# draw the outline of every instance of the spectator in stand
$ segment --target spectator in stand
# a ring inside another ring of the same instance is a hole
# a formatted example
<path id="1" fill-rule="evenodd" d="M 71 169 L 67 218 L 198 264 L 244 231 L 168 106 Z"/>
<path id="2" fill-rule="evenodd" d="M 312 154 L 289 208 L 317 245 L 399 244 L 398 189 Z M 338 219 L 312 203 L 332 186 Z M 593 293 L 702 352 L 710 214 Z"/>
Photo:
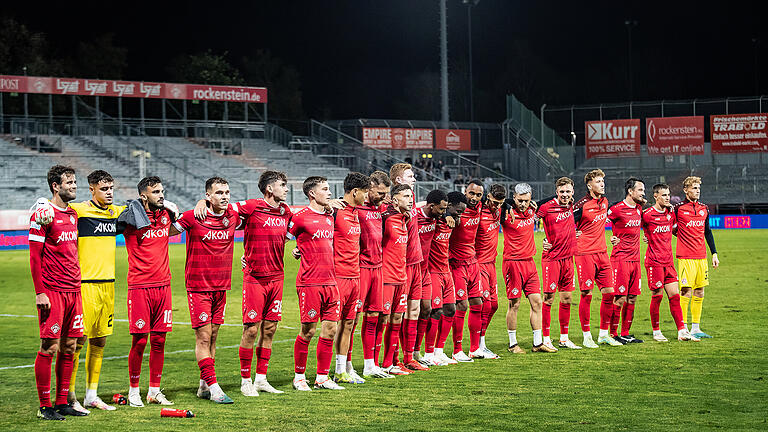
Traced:
<path id="1" fill-rule="evenodd" d="M 460 173 L 458 173 L 456 178 L 453 182 L 454 185 L 464 185 L 465 183 L 463 177 L 464 176 Z M 450 174 L 447 178 L 447 179 L 450 178 Z"/>

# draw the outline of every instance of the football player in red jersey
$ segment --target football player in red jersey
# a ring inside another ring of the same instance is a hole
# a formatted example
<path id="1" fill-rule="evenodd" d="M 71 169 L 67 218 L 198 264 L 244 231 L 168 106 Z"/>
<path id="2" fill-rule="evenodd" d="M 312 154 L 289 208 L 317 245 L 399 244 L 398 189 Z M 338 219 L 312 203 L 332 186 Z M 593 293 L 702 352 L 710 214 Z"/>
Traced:
<path id="1" fill-rule="evenodd" d="M 297 246 L 293 254 L 301 260 L 296 282 L 301 322 L 301 327 L 294 346 L 295 375 L 292 386 L 299 391 L 312 391 L 307 384 L 305 374 L 309 345 L 316 331 L 318 321 L 322 322 L 317 348 L 317 374 L 313 388 L 320 389 L 341 390 L 345 389 L 328 377 L 333 351 L 333 343 L 340 315 L 339 293 L 335 278 L 333 241 L 334 227 L 332 214 L 328 212 L 331 194 L 327 179 L 319 176 L 311 176 L 304 181 L 303 191 L 311 203 L 293 215 L 287 232 L 296 238 Z"/>
<path id="2" fill-rule="evenodd" d="M 466 188 L 465 193 L 468 203 L 459 223 L 453 229 L 450 239 L 450 246 L 449 250 L 451 270 L 456 292 L 457 309 L 453 324 L 454 360 L 462 362 L 470 362 L 474 360 L 463 352 L 462 346 L 464 319 L 469 308 L 469 315 L 468 326 L 470 334 L 470 352 L 476 352 L 479 347 L 479 343 L 482 326 L 482 316 L 483 302 L 479 284 L 479 271 L 475 249 L 475 239 L 480 221 L 481 201 L 484 187 L 480 181 L 474 179 Z"/>
<path id="3" fill-rule="evenodd" d="M 716 270 L 720 264 L 712 231 L 709 224 L 709 210 L 707 206 L 699 201 L 701 190 L 701 177 L 689 176 L 684 180 L 683 187 L 686 199 L 674 207 L 677 224 L 673 232 L 678 238 L 676 253 L 678 260 L 681 291 L 681 305 L 684 322 L 687 316 L 689 303 L 691 308 L 691 328 L 690 333 L 697 338 L 712 338 L 700 329 L 700 322 L 704 293 L 704 287 L 709 285 L 708 274 L 707 253 L 705 245 L 709 247 L 712 258 L 712 265 Z"/>
<path id="4" fill-rule="evenodd" d="M 625 199 L 609 207 L 608 218 L 612 223 L 612 233 L 611 242 L 613 246 L 610 259 L 614 274 L 614 306 L 610 330 L 611 337 L 623 344 L 632 343 L 640 343 L 644 341 L 629 334 L 633 318 L 636 299 L 641 292 L 640 241 L 641 234 L 642 208 L 646 201 L 644 184 L 639 178 L 631 177 L 625 183 Z M 618 333 L 620 313 L 621 315 L 621 329 Z"/>
<path id="5" fill-rule="evenodd" d="M 607 252 L 607 245 L 605 239 L 605 233 L 608 205 L 608 199 L 604 196 L 605 190 L 604 174 L 603 170 L 595 169 L 585 175 L 585 182 L 588 191 L 586 196 L 575 203 L 574 208 L 574 216 L 576 224 L 577 242 L 576 258 L 575 259 L 581 294 L 579 305 L 579 317 L 583 335 L 583 345 L 588 348 L 595 348 L 599 346 L 593 341 L 590 326 L 590 311 L 592 295 L 592 291 L 595 286 L 599 287 L 602 297 L 600 312 L 600 330 L 597 344 L 606 344 L 613 346 L 623 346 L 609 335 L 610 321 L 614 310 L 613 303 L 614 294 L 613 287 L 613 270 Z"/>
<path id="6" fill-rule="evenodd" d="M 336 356 L 336 365 L 333 381 L 354 384 L 365 383 L 360 377 L 350 375 L 348 368 L 348 359 L 354 334 L 354 330 L 362 304 L 360 300 L 360 222 L 357 207 L 365 203 L 370 187 L 370 177 L 353 171 L 347 175 L 343 184 L 344 188 L 343 207 L 334 211 L 334 262 L 336 281 L 339 292 L 341 314 L 335 340 Z"/>
<path id="7" fill-rule="evenodd" d="M 358 207 L 358 213 L 361 231 L 360 260 L 360 300 L 362 301 L 363 317 L 361 336 L 364 358 L 363 376 L 377 378 L 395 378 L 377 366 L 386 317 L 382 314 L 383 308 L 382 242 L 382 223 L 381 214 L 383 210 L 383 203 L 388 196 L 391 184 L 388 174 L 382 171 L 375 171 L 370 176 L 371 184 L 367 200 L 364 205 Z"/>
<path id="8" fill-rule="evenodd" d="M 672 229 L 676 222 L 675 216 L 670 203 L 670 187 L 665 184 L 657 184 L 653 186 L 655 204 L 644 211 L 642 218 L 642 226 L 648 246 L 645 256 L 645 263 L 648 285 L 652 295 L 650 305 L 650 316 L 654 340 L 661 342 L 667 342 L 660 328 L 660 305 L 663 297 L 662 290 L 666 291 L 669 303 L 670 312 L 678 330 L 678 341 L 700 341 L 697 337 L 691 335 L 686 328 L 680 304 L 677 273 L 675 269 L 671 245 Z"/>
<path id="9" fill-rule="evenodd" d="M 34 365 L 35 379 L 40 405 L 37 417 L 47 420 L 64 420 L 66 416 L 83 416 L 87 414 L 76 410 L 67 403 L 77 338 L 83 336 L 83 317 L 81 295 L 81 279 L 77 248 L 77 213 L 66 204 L 75 199 L 77 187 L 74 168 L 57 165 L 48 170 L 47 179 L 52 196 L 50 203 L 54 213 L 51 223 L 42 226 L 36 223 L 34 213 L 30 219 L 29 242 L 30 269 L 35 290 L 39 322 L 40 345 Z M 51 403 L 50 391 L 51 385 L 51 366 L 56 355 L 56 384 L 55 407 Z"/>
<path id="10" fill-rule="evenodd" d="M 215 370 L 216 342 L 220 326 L 224 323 L 224 313 L 226 306 L 226 292 L 231 289 L 232 262 L 235 232 L 240 220 L 238 212 L 229 206 L 230 192 L 228 181 L 220 177 L 211 177 L 205 183 L 206 200 L 210 205 L 207 217 L 202 221 L 195 219 L 194 210 L 186 211 L 173 225 L 179 231 L 186 231 L 186 251 L 185 282 L 187 290 L 192 328 L 195 330 L 195 353 L 201 373 L 200 384 L 197 395 L 202 398 L 209 399 L 217 403 L 228 404 L 234 402 L 224 392 L 218 383 Z"/>
<path id="11" fill-rule="evenodd" d="M 470 358 L 496 359 L 500 357 L 485 346 L 485 334 L 489 324 L 498 307 L 498 298 L 496 261 L 499 237 L 501 207 L 507 197 L 506 188 L 500 184 L 492 184 L 487 192 L 480 211 L 480 219 L 475 241 L 475 248 L 479 271 L 479 285 L 483 299 L 481 319 L 481 330 L 478 351 L 469 353 Z"/>
<path id="12" fill-rule="evenodd" d="M 382 362 L 382 368 L 391 375 L 406 375 L 412 373 L 410 370 L 394 363 L 395 354 L 398 347 L 403 314 L 406 310 L 408 294 L 406 290 L 407 280 L 407 274 L 404 270 L 407 262 L 408 228 L 408 222 L 413 203 L 412 189 L 406 184 L 393 185 L 390 192 L 392 203 L 382 215 L 383 234 L 382 238 L 383 252 L 383 310 L 382 314 L 389 317 L 388 324 L 384 337 L 384 344 L 385 350 Z"/>
<path id="13" fill-rule="evenodd" d="M 151 225 L 137 230 L 132 224 L 127 226 L 124 233 L 129 265 L 127 278 L 128 286 L 127 302 L 128 306 L 129 331 L 132 335 L 132 342 L 128 360 L 130 384 L 128 398 L 129 405 L 135 407 L 143 407 L 139 387 L 142 360 L 148 339 L 150 344 L 150 355 L 149 364 L 150 374 L 147 402 L 163 405 L 173 405 L 160 390 L 160 382 L 163 369 L 166 334 L 172 330 L 172 299 L 171 295 L 168 245 L 169 237 L 180 233 L 172 224 L 177 216 L 174 212 L 165 207 L 164 190 L 160 177 L 152 176 L 143 178 L 136 187 Z"/>

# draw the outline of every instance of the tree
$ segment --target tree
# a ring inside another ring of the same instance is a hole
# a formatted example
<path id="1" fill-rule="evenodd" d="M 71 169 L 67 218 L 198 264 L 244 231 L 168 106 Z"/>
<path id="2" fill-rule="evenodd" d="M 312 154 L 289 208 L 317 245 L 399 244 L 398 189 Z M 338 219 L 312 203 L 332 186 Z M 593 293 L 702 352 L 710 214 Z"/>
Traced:
<path id="1" fill-rule="evenodd" d="M 304 119 L 305 115 L 303 107 L 302 94 L 300 87 L 300 77 L 298 71 L 292 66 L 286 64 L 280 59 L 272 56 L 270 50 L 258 50 L 255 57 L 245 57 L 241 58 L 243 76 L 248 85 L 262 86 L 268 88 L 269 111 L 271 117 L 290 119 Z"/>
<path id="2" fill-rule="evenodd" d="M 203 53 L 178 56 L 172 60 L 167 70 L 173 81 L 182 83 L 210 84 L 215 85 L 243 85 L 244 81 L 239 72 L 227 59 L 227 52 L 220 54 L 216 54 L 209 50 Z"/>
<path id="3" fill-rule="evenodd" d="M 29 30 L 26 25 L 18 22 L 11 18 L 1 18 L 0 23 L 0 73 L 19 75 L 24 75 L 24 66 L 28 75 L 48 76 L 59 74 L 62 70 L 61 62 L 50 57 L 47 36 L 43 33 L 36 33 Z"/>
<path id="4" fill-rule="evenodd" d="M 115 46 L 113 33 L 108 33 L 99 36 L 91 42 L 80 42 L 78 46 L 75 62 L 70 72 L 75 76 L 80 76 L 89 78 L 110 79 L 120 79 L 124 78 L 124 72 L 127 68 L 127 57 L 128 51 L 126 48 Z"/>

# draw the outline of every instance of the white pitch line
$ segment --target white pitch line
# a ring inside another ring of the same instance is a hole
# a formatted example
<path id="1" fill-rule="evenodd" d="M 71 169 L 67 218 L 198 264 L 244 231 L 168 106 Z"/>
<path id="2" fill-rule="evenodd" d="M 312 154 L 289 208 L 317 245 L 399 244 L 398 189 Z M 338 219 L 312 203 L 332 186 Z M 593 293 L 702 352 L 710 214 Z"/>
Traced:
<path id="1" fill-rule="evenodd" d="M 5 317 L 28 318 L 39 318 L 35 315 L 26 315 L 4 314 L 0 314 L 0 317 Z M 229 324 L 225 323 L 221 326 L 236 327 L 241 327 L 243 324 Z M 173 322 L 174 325 L 191 325 L 191 322 Z M 296 330 L 298 329 L 293 327 L 287 326 L 278 326 L 283 329 Z M 115 322 L 129 322 L 128 320 L 124 319 L 114 319 Z"/>

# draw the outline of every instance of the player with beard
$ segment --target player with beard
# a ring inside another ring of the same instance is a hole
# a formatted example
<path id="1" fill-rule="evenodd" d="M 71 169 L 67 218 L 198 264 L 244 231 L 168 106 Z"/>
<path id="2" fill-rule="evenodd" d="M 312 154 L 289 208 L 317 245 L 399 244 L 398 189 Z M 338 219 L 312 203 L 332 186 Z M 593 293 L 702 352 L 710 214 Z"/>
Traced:
<path id="1" fill-rule="evenodd" d="M 357 208 L 365 202 L 370 188 L 370 177 L 353 171 L 347 175 L 343 184 L 344 188 L 343 207 L 334 211 L 334 262 L 336 281 L 339 292 L 341 314 L 336 334 L 336 364 L 334 378 L 334 382 L 355 384 L 364 383 L 364 380 L 353 377 L 347 372 L 347 363 L 354 334 L 354 328 L 361 308 L 360 293 L 360 223 Z"/>
<path id="2" fill-rule="evenodd" d="M 176 214 L 164 206 L 164 189 L 160 177 L 153 176 L 143 178 L 137 185 L 140 200 L 150 221 L 150 226 L 140 229 L 128 224 L 124 232 L 129 265 L 127 278 L 128 286 L 127 302 L 128 308 L 129 331 L 133 337 L 128 359 L 130 384 L 128 398 L 129 405 L 135 407 L 143 407 L 139 386 L 144 351 L 149 338 L 150 348 L 149 368 L 150 372 L 147 402 L 163 405 L 173 405 L 161 391 L 160 386 L 164 360 L 164 351 L 167 332 L 172 331 L 172 303 L 168 249 L 169 237 L 180 233 L 172 224 L 176 218 Z"/>
<path id="3" fill-rule="evenodd" d="M 457 310 L 453 321 L 454 360 L 462 362 L 470 362 L 474 360 L 464 353 L 462 347 L 464 320 L 468 308 L 469 312 L 468 326 L 470 334 L 470 352 L 476 352 L 478 358 L 484 358 L 483 353 L 479 351 L 479 343 L 482 326 L 482 317 L 483 301 L 479 283 L 480 278 L 475 247 L 475 240 L 480 221 L 481 201 L 483 194 L 483 184 L 478 180 L 473 180 L 466 188 L 465 193 L 468 203 L 467 208 L 451 234 L 449 252 L 451 269 L 456 292 Z"/>
<path id="4" fill-rule="evenodd" d="M 436 364 L 420 355 L 420 348 L 425 335 L 431 330 L 432 321 L 431 316 L 435 315 L 432 309 L 439 309 L 433 334 L 436 334 L 439 317 L 439 311 L 442 301 L 442 293 L 439 287 L 433 290 L 432 279 L 429 270 L 429 254 L 438 220 L 443 218 L 448 207 L 447 196 L 445 192 L 435 189 L 427 195 L 425 205 L 414 210 L 412 216 L 418 219 L 418 230 L 422 251 L 425 259 L 421 262 L 421 270 L 423 278 L 422 306 L 421 311 L 429 310 L 430 315 L 425 326 L 420 318 L 416 342 L 414 348 L 414 352 L 419 362 L 427 366 Z M 431 355 L 434 350 L 434 337 L 431 337 L 431 347 L 428 339 L 425 352 Z M 424 301 L 429 302 L 428 309 L 424 308 Z"/>
<path id="5" fill-rule="evenodd" d="M 610 330 L 613 338 L 623 344 L 632 343 L 642 343 L 643 341 L 629 334 L 634 314 L 636 298 L 641 292 L 640 239 L 641 235 L 642 207 L 646 203 L 644 183 L 639 178 L 631 177 L 625 183 L 625 199 L 609 207 L 608 218 L 612 223 L 613 234 L 610 240 L 613 246 L 610 259 L 614 274 L 614 290 L 613 311 Z M 621 313 L 621 332 L 618 334 L 619 317 Z"/>
<path id="6" fill-rule="evenodd" d="M 383 203 L 389 193 L 391 183 L 388 174 L 382 171 L 375 171 L 370 176 L 371 184 L 366 202 L 357 208 L 361 231 L 360 244 L 360 300 L 362 301 L 363 321 L 361 332 L 364 360 L 363 376 L 377 378 L 395 378 L 378 366 L 379 353 L 385 325 L 385 316 L 381 313 L 383 309 L 382 240 L 382 222 L 381 215 L 384 209 Z M 354 370 L 348 361 L 348 371 L 351 375 Z"/>
<path id="7" fill-rule="evenodd" d="M 516 332 L 517 328 L 517 316 L 522 294 L 526 295 L 530 304 L 530 322 L 533 333 L 533 352 L 556 352 L 543 344 L 541 311 L 542 305 L 541 293 L 536 265 L 533 259 L 536 253 L 536 248 L 534 240 L 534 230 L 536 218 L 535 204 L 532 200 L 532 190 L 529 184 L 520 183 L 515 186 L 512 200 L 508 200 L 502 208 L 501 219 L 501 224 L 504 236 L 503 263 L 502 268 L 509 305 L 506 318 L 509 341 L 508 351 L 518 355 L 526 352 L 518 345 Z"/>
<path id="8" fill-rule="evenodd" d="M 37 417 L 47 420 L 64 420 L 66 416 L 83 416 L 87 414 L 76 410 L 67 403 L 77 338 L 83 337 L 83 317 L 80 287 L 81 281 L 77 247 L 78 234 L 77 227 L 77 214 L 67 203 L 75 199 L 77 187 L 74 168 L 57 165 L 48 170 L 47 178 L 52 197 L 50 201 L 51 207 L 44 206 L 35 211 L 49 223 L 43 226 L 35 222 L 36 214 L 32 215 L 30 222 L 29 239 L 30 268 L 36 296 L 35 302 L 38 310 L 40 343 L 34 365 L 35 380 L 40 404 Z M 50 391 L 51 385 L 51 367 L 54 355 L 57 355 L 55 370 L 56 382 L 55 407 L 51 403 Z"/>
<path id="9" fill-rule="evenodd" d="M 670 201 L 670 190 L 667 184 L 655 184 L 653 188 L 655 204 L 643 212 L 642 221 L 642 226 L 648 246 L 645 256 L 645 265 L 649 288 L 652 294 L 650 305 L 650 316 L 653 333 L 653 339 L 659 342 L 668 342 L 661 331 L 659 322 L 660 310 L 660 305 L 663 298 L 662 289 L 666 291 L 669 303 L 670 312 L 678 330 L 678 341 L 699 341 L 700 339 L 690 334 L 686 328 L 680 304 L 677 273 L 675 269 L 671 245 L 672 229 L 676 222 Z"/>
<path id="10" fill-rule="evenodd" d="M 581 293 L 579 305 L 579 317 L 583 334 L 583 346 L 590 348 L 598 348 L 592 338 L 590 327 L 590 310 L 592 295 L 592 291 L 595 286 L 599 287 L 602 297 L 600 312 L 600 330 L 597 344 L 607 344 L 613 346 L 622 346 L 622 344 L 611 337 L 609 333 L 610 323 L 613 312 L 613 300 L 614 296 L 613 285 L 613 271 L 607 252 L 605 233 L 608 205 L 608 199 L 604 196 L 605 190 L 604 174 L 603 170 L 595 169 L 585 175 L 585 182 L 588 191 L 586 196 L 575 203 L 574 208 L 574 217 L 576 222 L 577 238 L 576 264 L 579 286 Z"/>

